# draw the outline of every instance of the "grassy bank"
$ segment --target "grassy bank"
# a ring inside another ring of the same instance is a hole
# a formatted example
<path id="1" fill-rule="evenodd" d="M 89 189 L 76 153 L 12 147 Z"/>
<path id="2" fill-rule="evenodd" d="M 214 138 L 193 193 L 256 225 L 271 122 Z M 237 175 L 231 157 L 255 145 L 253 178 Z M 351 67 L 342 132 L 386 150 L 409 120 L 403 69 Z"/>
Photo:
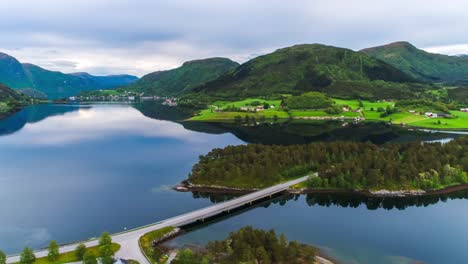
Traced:
<path id="1" fill-rule="evenodd" d="M 36 259 L 35 264 L 51 264 L 68 263 L 81 261 L 78 258 L 76 251 L 70 251 L 72 252 L 61 253 L 56 261 L 50 261 L 48 257 L 44 257 L 38 258 Z M 87 248 L 87 252 L 97 257 L 100 255 L 99 248 L 99 246 L 93 246 L 95 247 L 91 247 Z M 114 253 L 120 250 L 120 245 L 116 243 L 112 243 L 112 250 Z"/>
<path id="2" fill-rule="evenodd" d="M 139 244 L 140 248 L 148 260 L 152 263 L 164 263 L 167 259 L 164 249 L 157 247 L 153 247 L 153 241 L 157 241 L 161 239 L 172 232 L 175 231 L 175 227 L 166 227 L 161 229 L 160 229 L 144 234 L 139 240 Z"/>

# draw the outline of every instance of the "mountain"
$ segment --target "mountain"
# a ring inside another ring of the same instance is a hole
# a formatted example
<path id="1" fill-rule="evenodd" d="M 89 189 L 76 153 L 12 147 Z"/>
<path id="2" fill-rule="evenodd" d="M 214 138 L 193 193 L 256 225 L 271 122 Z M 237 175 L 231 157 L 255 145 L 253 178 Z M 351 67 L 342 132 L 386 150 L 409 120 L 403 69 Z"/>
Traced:
<path id="1" fill-rule="evenodd" d="M 468 57 L 464 56 L 452 56 L 430 53 L 420 49 L 407 42 L 396 42 L 390 44 L 361 50 L 361 52 L 378 59 L 386 62 L 392 65 L 415 78 L 426 81 L 450 83 L 463 83 L 468 84 Z"/>
<path id="2" fill-rule="evenodd" d="M 238 63 L 226 58 L 209 58 L 207 59 L 195 60 L 186 62 L 181 66 L 175 69 L 164 71 L 159 71 L 148 74 L 142 77 L 140 80 L 133 84 L 125 87 L 123 89 L 143 92 L 146 94 L 167 96 L 172 95 L 176 95 L 189 92 L 195 87 L 207 82 L 215 79 L 239 66 Z"/>
<path id="3" fill-rule="evenodd" d="M 0 82 L 8 86 L 15 88 L 23 88 L 32 87 L 32 82 L 24 69 L 22 64 L 15 58 L 3 53 L 0 53 Z"/>
<path id="4" fill-rule="evenodd" d="M 258 57 L 243 64 L 231 72 L 215 80 L 202 85 L 194 89 L 194 91 L 221 98 L 244 98 L 252 96 L 270 96 L 276 94 L 298 94 L 310 91 L 320 91 L 344 97 L 371 97 L 380 96 L 389 98 L 401 96 L 401 89 L 410 89 L 403 84 L 415 82 L 414 78 L 386 63 L 368 56 L 365 54 L 347 49 L 317 44 L 304 44 L 280 49 L 270 54 Z M 391 91 L 390 95 L 384 91 Z"/>
<path id="5" fill-rule="evenodd" d="M 117 87 L 131 84 L 137 81 L 138 77 L 130 75 L 120 75 L 98 76 L 94 76 L 89 74 L 89 73 L 84 72 L 81 72 L 77 73 L 71 73 L 70 75 L 76 76 L 88 81 L 91 83 L 94 83 L 102 89 L 109 89 Z"/>
<path id="6" fill-rule="evenodd" d="M 77 94 L 82 91 L 92 90 L 107 89 L 113 88 L 135 82 L 139 78 L 128 75 L 104 76 L 94 76 L 84 73 L 67 74 L 56 71 L 50 71 L 35 65 L 26 63 L 22 64 L 15 58 L 4 53 L 0 53 L 0 82 L 14 89 L 26 89 L 24 88 L 34 89 L 47 95 L 49 99 L 53 99 L 67 97 Z"/>

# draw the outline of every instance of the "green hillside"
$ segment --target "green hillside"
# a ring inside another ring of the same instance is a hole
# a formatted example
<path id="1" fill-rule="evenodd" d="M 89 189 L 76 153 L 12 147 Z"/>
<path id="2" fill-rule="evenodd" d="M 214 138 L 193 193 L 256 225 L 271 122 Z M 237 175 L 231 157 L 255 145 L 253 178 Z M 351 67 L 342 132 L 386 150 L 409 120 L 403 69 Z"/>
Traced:
<path id="1" fill-rule="evenodd" d="M 23 64 L 25 71 L 30 75 L 33 82 L 33 88 L 42 92 L 46 94 L 50 98 L 55 98 L 68 97 L 76 94 L 83 90 L 87 90 L 92 89 L 92 84 L 87 81 L 83 81 L 83 79 L 79 77 L 62 73 L 60 72 L 47 70 L 32 64 Z"/>
<path id="2" fill-rule="evenodd" d="M 32 64 L 21 64 L 16 58 L 0 52 L 0 82 L 14 89 L 29 89 L 26 91 L 36 90 L 47 95 L 49 99 L 53 99 L 67 97 L 75 95 L 82 91 L 105 89 L 113 88 L 135 82 L 138 78 L 134 76 L 126 75 L 104 76 L 94 76 L 84 73 L 67 74 L 60 72 L 47 70 Z"/>
<path id="3" fill-rule="evenodd" d="M 18 93 L 8 87 L 1 84 L 0 85 L 0 118 L 4 117 L 6 114 L 20 107 L 21 105 L 22 96 Z"/>
<path id="4" fill-rule="evenodd" d="M 10 87 L 17 88 L 28 88 L 32 87 L 32 82 L 23 67 L 21 63 L 16 59 L 4 53 L 0 53 L 0 82 Z"/>
<path id="5" fill-rule="evenodd" d="M 410 96 L 412 89 L 419 89 L 420 84 L 414 84 L 415 79 L 388 64 L 370 57 L 365 54 L 347 49 L 315 44 L 306 44 L 280 49 L 270 54 L 258 57 L 240 66 L 230 73 L 195 89 L 196 92 L 202 92 L 208 95 L 223 98 L 245 98 L 255 96 L 270 96 L 274 94 L 299 94 L 311 91 L 319 91 L 342 97 L 383 98 L 396 98 Z M 405 83 L 414 83 L 409 86 Z"/>
<path id="6" fill-rule="evenodd" d="M 239 64 L 226 58 L 209 58 L 207 59 L 197 60 L 186 62 L 180 67 L 172 70 L 154 72 L 144 76 L 137 82 L 129 86 L 123 87 L 122 89 L 142 92 L 149 95 L 159 95 L 163 96 L 174 95 L 190 92 L 192 88 L 200 85 L 208 81 L 211 81 L 232 70 L 239 65 Z"/>
<path id="7" fill-rule="evenodd" d="M 415 78 L 422 80 L 434 82 L 440 82 L 453 83 L 468 84 L 468 57 L 464 56 L 451 56 L 429 53 L 419 49 L 407 42 L 395 42 L 387 45 L 365 49 L 360 52 L 362 52 L 376 58 L 386 62 L 401 70 Z"/>

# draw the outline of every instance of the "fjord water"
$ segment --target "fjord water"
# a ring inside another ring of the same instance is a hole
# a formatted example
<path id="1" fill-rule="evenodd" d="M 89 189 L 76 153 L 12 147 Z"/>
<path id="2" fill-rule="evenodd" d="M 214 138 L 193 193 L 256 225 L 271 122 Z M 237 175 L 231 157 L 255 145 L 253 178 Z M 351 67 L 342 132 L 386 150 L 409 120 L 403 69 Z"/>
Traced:
<path id="1" fill-rule="evenodd" d="M 216 199 L 188 193 L 178 193 L 169 188 L 185 178 L 198 157 L 214 148 L 229 145 L 244 144 L 244 140 L 257 142 L 265 136 L 266 143 L 274 143 L 271 135 L 261 134 L 254 135 L 245 130 L 224 130 L 212 126 L 204 127 L 155 119 L 160 113 L 148 113 L 140 106 L 118 105 L 69 106 L 65 105 L 42 105 L 28 108 L 5 120 L 0 121 L 0 248 L 12 254 L 18 252 L 26 245 L 38 248 L 46 246 L 50 239 L 65 243 L 97 236 L 103 231 L 116 232 L 154 222 L 212 204 Z M 259 207 L 189 233 L 171 242 L 178 245 L 203 243 L 213 239 L 222 239 L 230 232 L 247 225 L 263 228 L 273 228 L 279 233 L 285 233 L 288 237 L 319 246 L 333 257 L 346 263 L 412 263 L 416 260 L 428 263 L 468 263 L 468 227 L 467 194 L 463 193 L 451 198 L 427 198 L 420 200 L 367 199 L 352 197 L 304 195 L 276 201 L 264 207 Z M 383 139 L 399 140 L 385 132 Z M 291 142 L 299 141 L 291 135 Z M 296 128 L 283 131 L 305 130 Z"/>

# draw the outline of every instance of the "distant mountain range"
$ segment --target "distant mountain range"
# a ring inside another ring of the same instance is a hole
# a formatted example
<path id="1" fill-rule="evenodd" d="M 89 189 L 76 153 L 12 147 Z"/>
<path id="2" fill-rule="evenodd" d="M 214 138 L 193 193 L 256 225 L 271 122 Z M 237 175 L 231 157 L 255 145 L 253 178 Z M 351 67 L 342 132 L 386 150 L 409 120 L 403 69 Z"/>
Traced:
<path id="1" fill-rule="evenodd" d="M 363 53 L 341 48 L 316 44 L 304 44 L 281 49 L 269 54 L 260 56 L 245 63 L 217 79 L 194 88 L 194 92 L 200 93 L 220 98 L 244 98 L 254 96 L 268 96 L 276 94 L 299 94 L 311 91 L 318 91 L 345 97 L 378 98 L 398 98 L 411 95 L 412 86 L 421 86 L 416 79 L 389 64 L 371 57 Z M 409 86 L 408 83 L 414 84 Z"/>
<path id="2" fill-rule="evenodd" d="M 368 54 L 368 55 L 388 63 L 417 79 L 432 82 L 439 82 L 453 84 L 468 84 L 468 56 L 466 55 L 452 56 L 430 53 L 420 49 L 407 42 L 396 42 L 390 44 L 361 50 L 361 52 Z"/>
<path id="3" fill-rule="evenodd" d="M 150 73 L 139 79 L 131 75 L 95 76 L 85 73 L 66 74 L 47 70 L 31 64 L 22 64 L 9 55 L 0 53 L 0 82 L 31 96 L 39 97 L 44 94 L 53 99 L 75 95 L 82 91 L 89 91 L 116 88 L 143 93 L 147 95 L 176 96 L 195 94 L 223 99 L 242 98 L 253 96 L 267 96 L 283 94 L 299 94 L 310 91 L 318 91 L 337 96 L 346 97 L 375 99 L 380 98 L 411 98 L 414 94 L 424 90 L 433 83 L 438 83 L 468 85 L 468 55 L 451 56 L 429 53 L 419 49 L 407 42 L 397 42 L 387 45 L 365 49 L 358 52 L 348 49 L 316 44 L 305 44 L 279 49 L 272 53 L 257 57 L 241 65 L 227 58 L 212 58 L 190 61 L 175 69 Z"/>
<path id="4" fill-rule="evenodd" d="M 0 53 L 0 83 L 15 89 L 27 89 L 26 91 L 38 90 L 41 93 L 46 94 L 49 99 L 53 99 L 67 97 L 75 95 L 82 91 L 105 89 L 109 89 L 130 84 L 138 80 L 136 76 L 126 75 L 100 76 L 95 76 L 85 73 L 66 74 L 61 72 L 47 70 L 35 65 L 26 63 L 21 63 L 13 57 L 4 53 Z"/>
<path id="5" fill-rule="evenodd" d="M 141 92 L 152 95 L 163 95 L 161 96 L 176 95 L 192 92 L 192 89 L 206 82 L 211 81 L 231 71 L 240 65 L 238 63 L 226 58 L 210 58 L 206 59 L 196 60 L 186 62 L 181 66 L 175 69 L 170 70 L 153 72 L 144 76 L 135 83 L 125 87 L 123 89 Z"/>

